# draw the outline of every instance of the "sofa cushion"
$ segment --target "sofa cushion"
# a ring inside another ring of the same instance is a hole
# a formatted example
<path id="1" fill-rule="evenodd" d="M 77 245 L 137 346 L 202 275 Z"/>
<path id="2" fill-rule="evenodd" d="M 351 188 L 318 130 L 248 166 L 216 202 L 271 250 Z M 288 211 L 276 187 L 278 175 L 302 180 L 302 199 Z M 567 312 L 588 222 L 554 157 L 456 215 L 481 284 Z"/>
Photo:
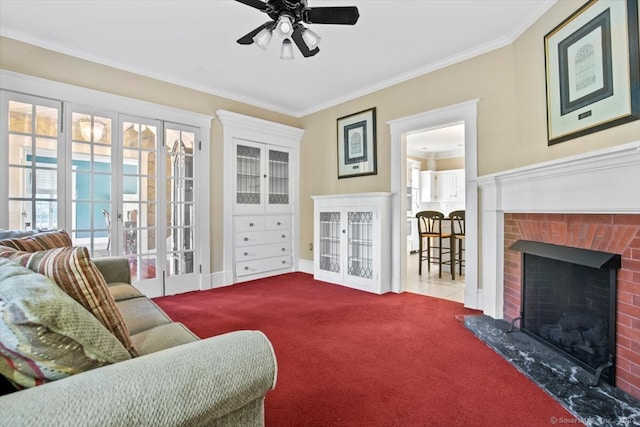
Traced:
<path id="1" fill-rule="evenodd" d="M 137 289 L 133 286 L 126 283 L 117 282 L 113 283 L 108 283 L 108 287 L 109 291 L 116 302 L 129 299 L 136 298 L 144 297 L 144 295 Z"/>
<path id="2" fill-rule="evenodd" d="M 109 291 L 103 277 L 90 259 L 88 251 L 85 247 L 68 247 L 30 253 L 0 246 L 0 256 L 14 260 L 35 272 L 43 274 L 53 280 L 64 291 L 88 310 L 109 330 L 118 338 L 133 357 L 138 355 L 131 341 L 128 329 Z"/>
<path id="3" fill-rule="evenodd" d="M 118 339 L 111 334 L 104 326 L 81 305 L 60 289 L 55 283 L 45 276 L 35 273 L 7 259 L 0 258 L 0 373 L 20 388 L 30 387 L 109 364 L 129 359 L 130 355 Z"/>
<path id="4" fill-rule="evenodd" d="M 125 321 L 132 337 L 141 332 L 155 327 L 161 325 L 173 322 L 160 307 L 147 298 L 143 297 L 118 301 L 117 305 Z"/>
<path id="5" fill-rule="evenodd" d="M 176 322 L 157 326 L 139 333 L 132 336 L 132 340 L 134 345 L 141 355 L 145 355 L 195 341 L 200 339 L 180 323 Z"/>
<path id="6" fill-rule="evenodd" d="M 57 248 L 68 247 L 72 246 L 72 242 L 71 238 L 67 232 L 63 230 L 58 230 L 56 231 L 44 232 L 26 236 L 0 240 L 0 246 L 4 246 L 27 252 L 33 252 Z"/>

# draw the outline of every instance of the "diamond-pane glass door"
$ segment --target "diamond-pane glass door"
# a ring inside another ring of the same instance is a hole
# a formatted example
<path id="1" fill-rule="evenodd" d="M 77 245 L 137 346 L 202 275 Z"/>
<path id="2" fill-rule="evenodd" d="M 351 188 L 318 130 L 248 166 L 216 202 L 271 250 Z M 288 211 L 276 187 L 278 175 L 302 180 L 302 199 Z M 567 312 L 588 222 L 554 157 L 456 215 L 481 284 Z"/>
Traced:
<path id="1" fill-rule="evenodd" d="M 373 212 L 369 211 L 361 212 L 348 212 L 348 245 L 347 274 L 358 277 L 367 279 L 371 279 L 373 274 Z"/>
<path id="2" fill-rule="evenodd" d="M 271 205 L 288 205 L 290 201 L 289 164 L 289 153 L 285 151 L 281 151 L 270 149 L 268 151 L 269 186 L 268 203 Z"/>
<path id="3" fill-rule="evenodd" d="M 320 228 L 319 233 L 319 268 L 325 271 L 335 273 L 340 273 L 341 219 L 340 212 L 320 212 L 319 215 Z"/>
<path id="4" fill-rule="evenodd" d="M 259 147 L 241 144 L 236 144 L 236 205 L 260 206 L 261 202 L 261 163 L 262 149 Z"/>

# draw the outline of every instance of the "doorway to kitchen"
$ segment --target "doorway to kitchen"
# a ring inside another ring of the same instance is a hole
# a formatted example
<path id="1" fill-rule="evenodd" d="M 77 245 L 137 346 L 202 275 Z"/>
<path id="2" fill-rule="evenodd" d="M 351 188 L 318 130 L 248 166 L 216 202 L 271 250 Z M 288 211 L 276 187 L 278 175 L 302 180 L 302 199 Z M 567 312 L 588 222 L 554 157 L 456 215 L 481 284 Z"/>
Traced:
<path id="1" fill-rule="evenodd" d="M 392 290 L 396 292 L 408 292 L 408 230 L 407 212 L 411 206 L 407 196 L 407 174 L 411 172 L 407 167 L 407 140 L 411 140 L 412 135 L 429 130 L 439 129 L 461 123 L 464 129 L 464 209 L 466 213 L 465 227 L 464 306 L 481 310 L 482 300 L 478 286 L 478 208 L 477 181 L 477 100 L 470 101 L 398 119 L 388 122 L 391 134 L 391 164 L 392 218 L 392 265 L 399 267 L 392 269 Z"/>
<path id="2" fill-rule="evenodd" d="M 464 216 L 452 221 L 452 213 L 465 212 L 465 147 L 464 122 L 458 122 L 406 134 L 407 194 L 407 291 L 463 303 L 465 274 L 464 261 Z M 420 252 L 420 228 L 416 214 L 424 211 L 441 213 L 443 219 L 435 224 L 441 224 L 443 239 L 434 238 L 422 241 L 423 249 L 428 243 L 431 247 L 432 260 L 423 259 L 426 255 Z"/>

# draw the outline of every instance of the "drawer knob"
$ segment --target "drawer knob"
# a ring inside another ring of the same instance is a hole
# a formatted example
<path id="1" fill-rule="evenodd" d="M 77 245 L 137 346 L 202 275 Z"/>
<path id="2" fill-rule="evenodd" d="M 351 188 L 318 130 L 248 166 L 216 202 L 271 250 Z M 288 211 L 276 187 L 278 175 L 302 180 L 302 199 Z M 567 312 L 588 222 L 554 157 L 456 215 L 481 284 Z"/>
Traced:
<path id="1" fill-rule="evenodd" d="M 244 270 L 249 270 L 249 268 L 250 267 L 246 266 L 245 265 Z"/>
<path id="2" fill-rule="evenodd" d="M 280 250 L 285 251 L 286 251 L 286 249 L 284 247 Z"/>
<path id="3" fill-rule="evenodd" d="M 249 240 L 248 236 L 247 238 L 246 236 L 244 239 L 245 242 Z"/>
<path id="4" fill-rule="evenodd" d="M 248 252 L 244 252 L 244 256 L 248 256 Z"/>
<path id="5" fill-rule="evenodd" d="M 252 227 L 254 226 L 254 223 L 250 223 L 249 226 Z"/>
<path id="6" fill-rule="evenodd" d="M 286 234 L 285 236 L 283 233 L 282 238 L 286 238 Z"/>
<path id="7" fill-rule="evenodd" d="M 277 224 L 279 227 L 281 224 L 281 222 L 278 221 Z"/>
<path id="8" fill-rule="evenodd" d="M 286 261 L 284 260 L 283 259 L 282 264 L 286 264 Z"/>

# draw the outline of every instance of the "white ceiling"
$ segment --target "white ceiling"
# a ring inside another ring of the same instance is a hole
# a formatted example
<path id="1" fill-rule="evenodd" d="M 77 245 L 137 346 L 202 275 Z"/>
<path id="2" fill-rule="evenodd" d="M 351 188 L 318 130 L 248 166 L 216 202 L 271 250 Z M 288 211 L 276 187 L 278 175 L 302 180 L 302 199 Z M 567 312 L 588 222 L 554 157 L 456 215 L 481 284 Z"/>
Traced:
<path id="1" fill-rule="evenodd" d="M 557 0 L 342 0 L 308 0 L 309 6 L 356 5 L 361 17 L 355 26 L 327 25 L 307 25 L 322 37 L 319 54 L 304 59 L 296 48 L 294 61 L 279 60 L 279 41 L 275 34 L 266 52 L 254 45 L 243 46 L 236 43 L 237 39 L 270 19 L 265 13 L 232 0 L 45 0 L 0 0 L 0 35 L 26 42 L 67 54 L 297 117 L 303 116 L 499 47 L 510 44 Z"/>
<path id="2" fill-rule="evenodd" d="M 406 140 L 407 154 L 416 157 L 427 159 L 435 159 L 459 157 L 463 157 L 465 152 L 464 123 L 451 124 L 452 125 L 435 128 L 407 135 Z"/>

